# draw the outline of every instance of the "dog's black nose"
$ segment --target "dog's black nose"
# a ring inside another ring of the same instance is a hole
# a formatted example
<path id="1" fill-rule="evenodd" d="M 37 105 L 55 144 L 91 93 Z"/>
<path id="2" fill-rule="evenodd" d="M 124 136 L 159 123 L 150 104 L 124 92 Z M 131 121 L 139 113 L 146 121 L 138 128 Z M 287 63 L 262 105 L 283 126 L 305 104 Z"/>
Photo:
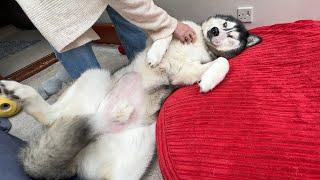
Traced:
<path id="1" fill-rule="evenodd" d="M 208 38 L 210 39 L 214 36 L 218 36 L 219 34 L 219 29 L 216 27 L 214 27 L 208 31 L 207 34 Z"/>
<path id="2" fill-rule="evenodd" d="M 216 27 L 214 27 L 210 30 L 213 35 L 214 36 L 218 36 L 219 34 L 219 29 Z"/>

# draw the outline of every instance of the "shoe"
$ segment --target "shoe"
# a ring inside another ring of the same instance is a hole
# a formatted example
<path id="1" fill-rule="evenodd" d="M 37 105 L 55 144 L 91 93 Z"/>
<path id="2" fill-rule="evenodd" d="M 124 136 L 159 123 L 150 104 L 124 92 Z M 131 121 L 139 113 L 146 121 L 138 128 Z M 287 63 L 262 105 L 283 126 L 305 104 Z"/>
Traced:
<path id="1" fill-rule="evenodd" d="M 67 83 L 73 80 L 71 78 L 69 75 L 65 70 L 63 67 L 62 69 L 58 70 L 58 72 L 52 77 L 47 80 L 41 84 L 41 86 L 37 88 L 38 93 L 46 100 L 47 99 L 51 96 L 59 92 L 63 86 L 63 83 Z"/>
<path id="2" fill-rule="evenodd" d="M 0 131 L 9 132 L 12 126 L 11 122 L 6 118 L 0 118 Z"/>

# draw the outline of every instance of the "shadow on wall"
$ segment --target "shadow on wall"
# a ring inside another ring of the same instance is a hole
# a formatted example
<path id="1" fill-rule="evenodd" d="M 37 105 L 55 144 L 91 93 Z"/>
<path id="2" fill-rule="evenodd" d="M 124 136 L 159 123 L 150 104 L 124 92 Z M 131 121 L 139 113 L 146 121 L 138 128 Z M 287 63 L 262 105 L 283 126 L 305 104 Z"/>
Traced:
<path id="1" fill-rule="evenodd" d="M 235 16 L 237 12 L 237 8 L 241 6 L 241 7 L 252 6 L 254 7 L 254 16 L 253 23 L 246 24 L 248 28 L 277 23 L 294 21 L 302 19 L 309 19 L 320 20 L 320 13 L 319 9 L 320 5 L 320 1 L 318 0 L 259 0 L 196 0 L 198 1 L 190 0 L 177 0 L 173 1 L 163 0 L 154 0 L 159 6 L 168 11 L 169 14 L 179 19 L 190 19 L 195 21 L 200 22 L 204 20 L 209 16 L 217 14 L 229 14 Z"/>

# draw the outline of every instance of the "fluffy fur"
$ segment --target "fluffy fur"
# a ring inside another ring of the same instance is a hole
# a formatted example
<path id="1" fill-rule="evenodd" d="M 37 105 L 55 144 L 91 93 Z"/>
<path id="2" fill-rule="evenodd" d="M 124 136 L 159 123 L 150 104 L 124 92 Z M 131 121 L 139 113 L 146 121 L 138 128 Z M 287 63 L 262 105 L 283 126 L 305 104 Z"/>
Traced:
<path id="1" fill-rule="evenodd" d="M 230 57 L 238 53 L 232 54 L 228 53 L 240 48 L 240 37 L 246 41 L 249 36 L 248 32 L 243 36 L 237 29 L 238 23 L 230 22 L 229 33 L 238 34 L 233 40 L 226 36 L 216 39 L 209 33 L 215 25 L 223 31 L 223 24 L 227 21 L 219 17 L 212 17 L 200 26 L 190 21 L 184 22 L 196 30 L 197 40 L 194 44 L 183 44 L 177 40 L 172 40 L 166 52 L 161 47 L 158 53 L 156 47 L 148 53 L 150 45 L 134 59 L 132 63 L 111 75 L 106 70 L 90 70 L 84 73 L 59 99 L 56 103 L 50 105 L 41 98 L 33 88 L 13 81 L 1 81 L 0 86 L 8 97 L 22 101 L 25 111 L 47 127 L 43 134 L 31 141 L 21 152 L 21 158 L 23 166 L 27 173 L 35 178 L 56 179 L 68 177 L 78 174 L 86 179 L 110 179 L 114 180 L 135 179 L 140 179 L 152 158 L 155 148 L 155 119 L 162 102 L 172 91 L 171 85 L 189 85 L 199 82 L 200 92 L 208 92 L 223 80 L 229 69 L 229 63 L 223 56 L 213 60 L 213 56 L 219 56 L 218 52 L 222 54 L 226 54 Z M 169 41 L 165 41 L 158 43 L 162 46 Z M 156 58 L 160 56 L 161 60 Z"/>

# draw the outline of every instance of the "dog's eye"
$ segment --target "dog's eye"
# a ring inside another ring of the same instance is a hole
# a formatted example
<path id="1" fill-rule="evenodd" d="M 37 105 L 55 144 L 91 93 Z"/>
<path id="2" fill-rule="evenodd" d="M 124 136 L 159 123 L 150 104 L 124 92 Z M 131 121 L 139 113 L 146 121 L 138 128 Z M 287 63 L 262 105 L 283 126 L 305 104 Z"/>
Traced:
<path id="1" fill-rule="evenodd" d="M 227 28 L 227 24 L 228 25 L 226 21 L 223 25 L 224 28 Z"/>

